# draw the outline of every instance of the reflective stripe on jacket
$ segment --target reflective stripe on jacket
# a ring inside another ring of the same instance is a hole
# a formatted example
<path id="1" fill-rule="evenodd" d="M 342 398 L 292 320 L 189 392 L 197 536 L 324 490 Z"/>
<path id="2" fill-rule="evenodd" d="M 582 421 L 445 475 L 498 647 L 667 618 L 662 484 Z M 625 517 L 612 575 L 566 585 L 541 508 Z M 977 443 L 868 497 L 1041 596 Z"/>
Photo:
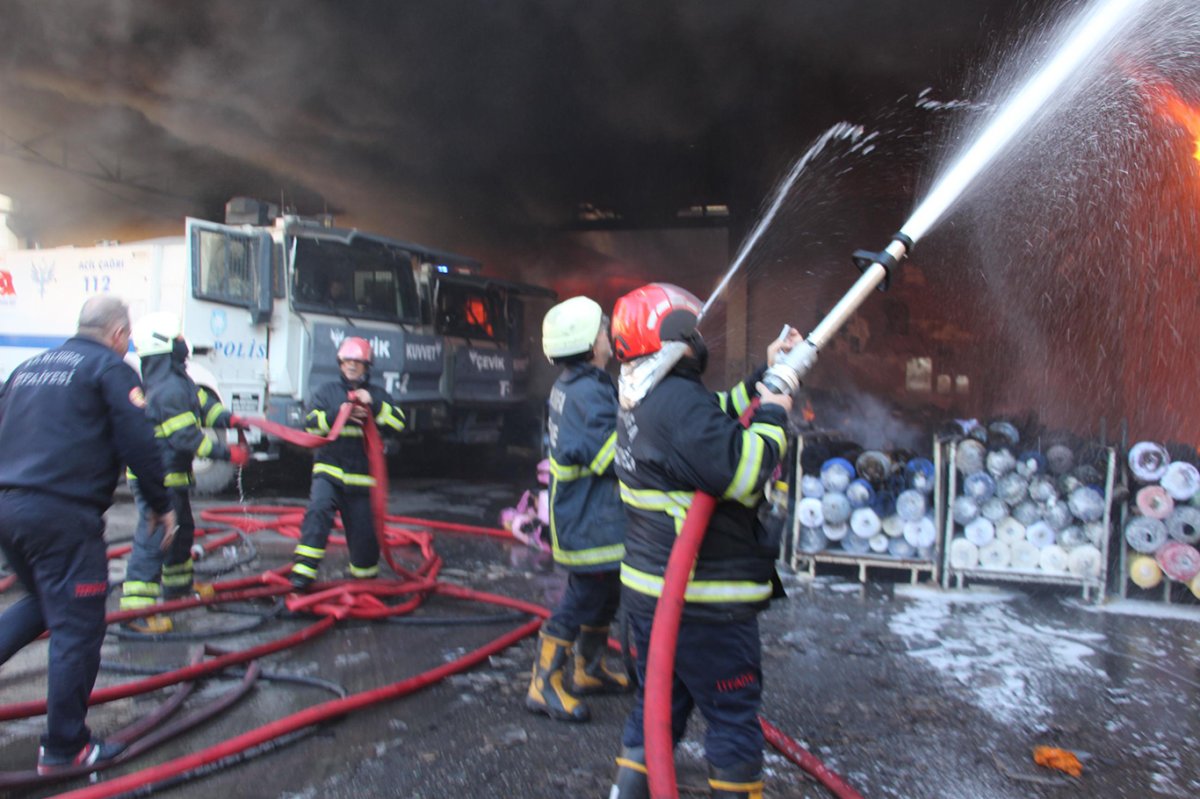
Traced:
<path id="1" fill-rule="evenodd" d="M 763 488 L 787 450 L 786 415 L 781 407 L 767 404 L 756 411 L 749 428 L 743 428 L 736 418 L 751 404 L 751 388 L 761 377 L 762 369 L 729 392 L 715 395 L 703 387 L 698 372 L 685 361 L 653 388 L 635 409 L 619 411 L 616 467 L 630 521 L 622 570 L 623 602 L 632 611 L 652 614 L 663 587 L 663 577 L 675 538 L 679 534 L 696 490 L 714 495 L 718 500 L 685 595 L 685 619 L 727 621 L 745 618 L 762 609 L 774 593 L 777 550 L 758 521 L 757 508 L 762 499 Z"/>
<path id="2" fill-rule="evenodd" d="M 403 411 L 392 404 L 386 390 L 367 381 L 355 388 L 342 378 L 323 384 L 314 392 L 306 422 L 306 431 L 318 435 L 327 435 L 349 393 L 356 388 L 365 388 L 372 397 L 371 408 L 376 424 L 382 434 L 404 430 L 405 422 Z M 369 472 L 369 463 L 364 444 L 363 427 L 348 422 L 340 433 L 338 439 L 315 450 L 313 472 L 314 478 L 322 478 L 344 486 L 348 489 L 367 491 L 375 482 Z"/>
<path id="3" fill-rule="evenodd" d="M 627 519 L 619 497 L 617 480 L 613 467 L 616 445 L 617 392 L 611 378 L 602 370 L 591 364 L 567 365 L 551 390 L 549 401 L 550 471 L 550 525 L 552 548 L 555 561 L 569 570 L 581 572 L 616 570 L 623 557 Z"/>

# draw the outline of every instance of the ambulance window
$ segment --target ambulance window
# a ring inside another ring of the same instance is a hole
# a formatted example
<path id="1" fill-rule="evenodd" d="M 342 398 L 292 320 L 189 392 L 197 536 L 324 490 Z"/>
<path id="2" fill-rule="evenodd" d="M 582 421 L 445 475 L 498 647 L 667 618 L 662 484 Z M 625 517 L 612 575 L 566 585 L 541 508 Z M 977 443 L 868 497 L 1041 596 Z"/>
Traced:
<path id="1" fill-rule="evenodd" d="M 253 302 L 255 293 L 253 240 L 236 238 L 217 231 L 196 230 L 194 243 L 198 258 L 193 283 L 196 296 L 215 301 L 239 305 L 249 305 Z"/>

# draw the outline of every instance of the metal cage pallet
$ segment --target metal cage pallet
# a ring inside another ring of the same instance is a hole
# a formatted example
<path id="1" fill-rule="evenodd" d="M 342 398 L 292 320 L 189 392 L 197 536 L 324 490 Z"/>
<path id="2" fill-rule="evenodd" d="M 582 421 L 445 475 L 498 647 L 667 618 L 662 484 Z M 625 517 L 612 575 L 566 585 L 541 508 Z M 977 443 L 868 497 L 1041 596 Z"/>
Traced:
<path id="1" fill-rule="evenodd" d="M 791 531 L 790 540 L 790 558 L 784 558 L 794 572 L 806 571 L 814 577 L 819 565 L 847 565 L 858 568 L 858 580 L 865 583 L 871 571 L 909 571 L 911 583 L 917 583 L 921 574 L 928 573 L 929 582 L 937 584 L 941 559 L 940 555 L 942 536 L 940 525 L 944 515 L 942 511 L 944 498 L 942 474 L 944 467 L 943 441 L 935 436 L 933 442 L 934 479 L 933 484 L 933 517 L 936 533 L 932 554 L 929 558 L 909 558 L 870 553 L 859 554 L 838 550 L 801 551 L 801 525 L 796 508 L 801 495 L 802 461 L 806 438 L 838 438 L 835 430 L 798 436 L 795 443 L 789 494 Z"/>
<path id="2" fill-rule="evenodd" d="M 1085 601 L 1090 600 L 1094 591 L 1096 603 L 1102 602 L 1106 595 L 1109 549 L 1112 525 L 1112 502 L 1116 469 L 1116 453 L 1113 447 L 1104 447 L 1106 464 L 1103 516 L 1101 522 L 1104 532 L 1097 547 L 1100 551 L 1099 573 L 1093 576 L 1080 576 L 1065 572 L 1007 568 L 992 569 L 984 567 L 957 568 L 950 561 L 951 544 L 957 536 L 953 514 L 953 506 L 958 494 L 959 485 L 957 461 L 960 438 L 949 442 L 946 461 L 947 487 L 942 520 L 943 543 L 941 548 L 943 560 L 942 585 L 947 589 L 953 580 L 958 588 L 963 588 L 967 579 L 1074 587 L 1080 588 Z"/>

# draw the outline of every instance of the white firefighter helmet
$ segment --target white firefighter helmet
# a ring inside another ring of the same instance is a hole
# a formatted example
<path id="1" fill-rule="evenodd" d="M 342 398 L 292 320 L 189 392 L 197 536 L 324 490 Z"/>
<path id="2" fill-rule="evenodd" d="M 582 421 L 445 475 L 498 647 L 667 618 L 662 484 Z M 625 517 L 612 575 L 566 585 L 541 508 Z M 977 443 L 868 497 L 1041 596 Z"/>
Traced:
<path id="1" fill-rule="evenodd" d="M 178 315 L 168 312 L 153 312 L 140 318 L 132 325 L 131 340 L 139 357 L 145 357 L 172 352 L 174 339 L 182 334 L 182 324 Z"/>
<path id="2" fill-rule="evenodd" d="M 554 359 L 584 354 L 592 350 L 602 325 L 603 315 L 600 305 L 588 297 L 578 296 L 566 300 L 552 307 L 546 314 L 543 321 L 543 349 L 547 358 Z"/>

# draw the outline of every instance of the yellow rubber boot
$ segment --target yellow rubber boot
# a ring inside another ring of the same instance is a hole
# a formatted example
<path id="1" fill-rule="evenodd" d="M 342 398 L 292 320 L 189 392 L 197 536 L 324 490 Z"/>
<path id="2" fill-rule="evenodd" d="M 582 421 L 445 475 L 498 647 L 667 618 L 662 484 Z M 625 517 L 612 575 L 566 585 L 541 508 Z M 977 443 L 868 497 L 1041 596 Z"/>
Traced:
<path id="1" fill-rule="evenodd" d="M 763 780 L 761 763 L 742 763 L 726 768 L 716 768 L 710 764 L 708 781 L 712 790 L 711 795 L 714 799 L 763 799 Z"/>
<path id="2" fill-rule="evenodd" d="M 556 720 L 583 722 L 590 718 L 590 710 L 580 699 L 570 693 L 565 684 L 565 667 L 570 656 L 572 642 L 551 635 L 542 630 L 538 638 L 536 659 L 533 666 L 531 681 L 525 702 L 527 709 L 533 712 L 545 714 Z"/>
<path id="3" fill-rule="evenodd" d="M 582 626 L 579 636 L 572 675 L 572 687 L 577 694 L 582 695 L 609 693 L 624 693 L 630 689 L 630 680 L 623 668 L 609 664 L 607 642 L 609 634 L 609 627 L 596 627 Z"/>
<path id="4" fill-rule="evenodd" d="M 172 632 L 174 628 L 170 617 L 159 614 L 127 620 L 123 625 L 127 630 L 146 635 L 158 635 Z"/>

